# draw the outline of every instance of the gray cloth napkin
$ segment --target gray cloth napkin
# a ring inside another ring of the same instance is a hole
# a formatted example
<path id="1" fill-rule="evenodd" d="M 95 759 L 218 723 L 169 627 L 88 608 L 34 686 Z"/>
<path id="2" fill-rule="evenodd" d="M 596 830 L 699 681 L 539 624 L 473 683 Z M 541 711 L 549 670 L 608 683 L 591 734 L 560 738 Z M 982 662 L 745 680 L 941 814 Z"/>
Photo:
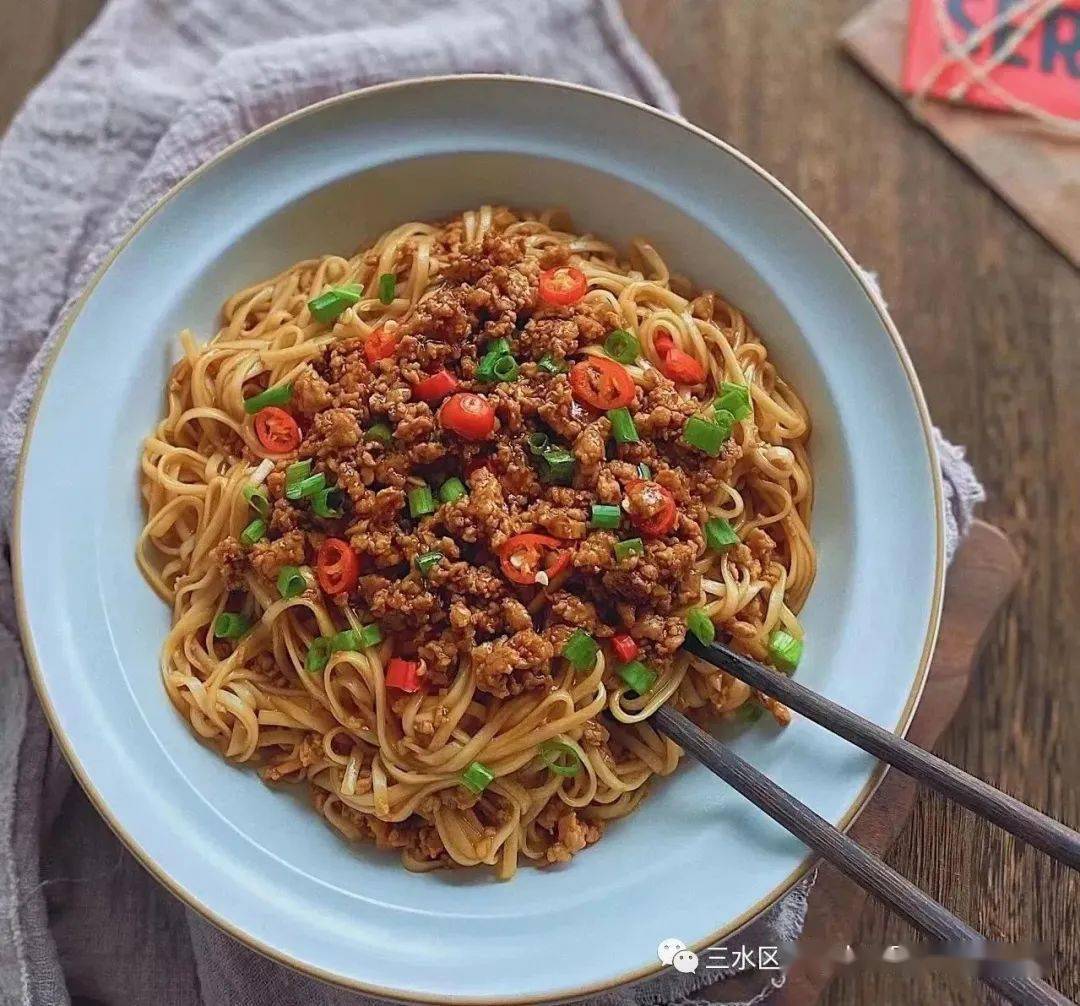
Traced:
<path id="1" fill-rule="evenodd" d="M 502 72 L 564 78 L 633 96 L 670 111 L 678 109 L 673 92 L 628 29 L 614 0 L 392 0 L 186 0 L 114 0 L 29 99 L 0 146 L 0 401 L 9 406 L 0 428 L 0 518 L 9 527 L 12 485 L 27 412 L 48 351 L 65 310 L 116 241 L 166 190 L 227 144 L 271 120 L 327 96 L 391 79 L 460 72 Z M 6 1004 L 106 1003 L 139 1006 L 312 1006 L 369 1002 L 275 965 L 219 932 L 173 898 L 136 865 L 74 786 L 27 680 L 14 612 L 9 564 L 0 561 L 0 1001 Z M 959 450 L 941 443 L 945 484 L 949 500 L 950 550 L 965 529 L 981 490 Z M 774 945 L 799 934 L 805 914 L 809 879 L 798 886 L 734 944 Z M 684 977 L 670 970 L 648 984 L 602 996 L 604 1004 L 694 1002 L 686 996 L 721 972 Z M 722 998 L 743 1003 L 769 994 L 769 974 L 731 978 Z"/>

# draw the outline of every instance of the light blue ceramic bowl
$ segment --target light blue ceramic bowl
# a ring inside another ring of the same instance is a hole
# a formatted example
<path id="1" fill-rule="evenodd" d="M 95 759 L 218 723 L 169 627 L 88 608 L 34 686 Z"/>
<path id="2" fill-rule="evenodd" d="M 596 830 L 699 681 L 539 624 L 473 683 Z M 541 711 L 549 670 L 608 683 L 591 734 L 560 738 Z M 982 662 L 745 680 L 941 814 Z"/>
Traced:
<path id="1" fill-rule="evenodd" d="M 767 907 L 809 867 L 805 848 L 702 769 L 689 763 L 594 847 L 563 869 L 525 869 L 505 885 L 478 871 L 410 875 L 392 854 L 346 844 L 298 798 L 272 790 L 198 743 L 165 697 L 157 657 L 170 614 L 139 576 L 132 556 L 143 517 L 136 486 L 140 443 L 163 409 L 162 387 L 183 326 L 209 337 L 226 295 L 301 258 L 329 251 L 348 253 L 397 221 L 437 217 L 485 202 L 570 207 L 578 226 L 618 243 L 647 234 L 675 269 L 722 293 L 747 312 L 811 410 L 817 494 L 812 528 L 821 570 L 803 617 L 809 640 L 799 679 L 890 729 L 906 727 L 924 679 L 939 617 L 943 568 L 941 496 L 927 413 L 909 361 L 881 302 L 832 234 L 782 186 L 741 154 L 687 123 L 613 96 L 557 83 L 500 77 L 463 77 L 382 86 L 323 103 L 260 130 L 192 175 L 142 220 L 94 282 L 72 320 L 39 399 L 25 451 L 16 518 L 16 568 L 24 637 L 42 702 L 79 779 L 110 825 L 163 884 L 218 925 L 271 957 L 345 985 L 406 999 L 520 1002 L 585 994 L 656 972 L 658 942 L 672 936 L 698 947 L 723 937 Z M 731 736 L 735 749 L 832 822 L 850 823 L 877 781 L 874 760 L 804 720 L 781 731 L 763 724 Z"/>

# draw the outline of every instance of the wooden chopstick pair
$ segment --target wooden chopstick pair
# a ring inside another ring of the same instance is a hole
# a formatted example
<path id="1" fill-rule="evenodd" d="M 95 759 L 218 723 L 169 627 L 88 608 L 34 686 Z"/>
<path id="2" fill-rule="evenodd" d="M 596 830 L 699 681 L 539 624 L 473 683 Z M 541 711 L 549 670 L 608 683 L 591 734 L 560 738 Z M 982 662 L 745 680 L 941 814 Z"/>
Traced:
<path id="1" fill-rule="evenodd" d="M 690 636 L 684 645 L 685 650 L 783 703 L 905 773 L 937 789 L 1072 868 L 1080 870 L 1080 834 L 779 673 L 718 644 L 705 645 Z M 803 842 L 930 937 L 946 943 L 982 943 L 979 933 L 819 816 L 678 711 L 664 705 L 651 716 L 650 722 Z M 1069 1001 L 1050 985 L 1038 979 L 1011 976 L 1003 969 L 983 966 L 980 980 L 1013 1003 L 1034 1006 L 1067 1006 Z"/>

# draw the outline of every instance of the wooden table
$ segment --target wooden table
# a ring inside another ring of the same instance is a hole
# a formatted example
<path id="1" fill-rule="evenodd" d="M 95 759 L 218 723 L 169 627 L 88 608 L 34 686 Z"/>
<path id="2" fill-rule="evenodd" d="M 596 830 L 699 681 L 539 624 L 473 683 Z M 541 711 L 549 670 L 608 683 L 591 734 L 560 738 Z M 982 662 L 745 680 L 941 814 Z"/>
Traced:
<path id="1" fill-rule="evenodd" d="M 951 439 L 965 444 L 990 493 L 983 514 L 1007 531 L 1025 561 L 1020 587 L 985 651 L 980 674 L 937 753 L 1076 827 L 1080 826 L 1080 599 L 1080 463 L 1080 276 L 839 52 L 834 39 L 843 21 L 857 11 L 862 0 L 624 0 L 629 20 L 678 91 L 686 116 L 739 147 L 785 182 L 825 220 L 860 261 L 877 272 L 920 375 L 936 420 Z M 1080 879 L 937 797 L 921 796 L 889 862 L 985 933 L 1003 940 L 1044 940 L 1056 961 L 1050 978 L 1071 998 L 1080 998 Z M 0 0 L 0 128 L 31 87 L 100 7 L 99 0 L 33 0 Z M 980 1002 L 979 995 L 964 978 L 905 974 L 882 968 L 834 980 L 822 1001 L 829 1004 Z M 911 930 L 874 905 L 866 909 L 856 940 L 895 944 L 913 938 Z"/>

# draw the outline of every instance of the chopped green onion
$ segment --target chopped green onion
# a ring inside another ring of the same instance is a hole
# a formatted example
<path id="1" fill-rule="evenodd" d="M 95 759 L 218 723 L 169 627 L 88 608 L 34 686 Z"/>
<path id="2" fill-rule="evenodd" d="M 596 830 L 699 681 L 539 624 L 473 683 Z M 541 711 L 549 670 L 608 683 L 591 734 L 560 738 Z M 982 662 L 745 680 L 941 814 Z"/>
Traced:
<path id="1" fill-rule="evenodd" d="M 389 305 L 394 301 L 396 293 L 396 276 L 392 273 L 384 273 L 379 276 L 378 285 L 378 298 L 383 305 Z"/>
<path id="2" fill-rule="evenodd" d="M 467 495 L 467 488 L 461 479 L 455 476 L 448 479 L 443 483 L 439 490 L 440 500 L 445 503 L 451 503 Z"/>
<path id="3" fill-rule="evenodd" d="M 579 627 L 569 637 L 562 650 L 562 656 L 568 660 L 574 668 L 580 671 L 591 670 L 595 665 L 596 656 L 599 650 L 599 646 L 595 639 Z"/>
<path id="4" fill-rule="evenodd" d="M 285 477 L 285 482 L 286 492 L 290 488 L 309 476 L 310 476 L 312 468 L 312 461 L 309 459 L 291 464 L 286 468 Z"/>
<path id="5" fill-rule="evenodd" d="M 460 774 L 460 783 L 477 795 L 480 795 L 495 778 L 491 770 L 478 761 L 474 761 Z"/>
<path id="6" fill-rule="evenodd" d="M 243 488 L 243 495 L 253 510 L 261 517 L 266 518 L 269 516 L 270 508 L 270 503 L 269 498 L 263 486 L 250 483 Z"/>
<path id="7" fill-rule="evenodd" d="M 339 488 L 331 487 L 321 490 L 310 497 L 312 511 L 319 517 L 328 518 L 337 518 L 343 515 L 344 494 Z"/>
<path id="8" fill-rule="evenodd" d="M 569 364 L 562 360 L 557 359 L 551 354 L 544 354 L 538 362 L 539 369 L 551 374 L 556 375 L 566 373 L 570 368 Z"/>
<path id="9" fill-rule="evenodd" d="M 516 360 L 511 354 L 509 341 L 504 338 L 498 338 L 489 343 L 486 354 L 479 362 L 475 375 L 477 379 L 488 383 L 509 382 L 517 379 L 519 371 L 519 366 Z"/>
<path id="10" fill-rule="evenodd" d="M 690 446 L 697 448 L 712 457 L 718 457 L 728 436 L 719 424 L 699 416 L 692 416 L 687 420 L 683 435 L 683 441 Z"/>
<path id="11" fill-rule="evenodd" d="M 432 513 L 437 509 L 431 489 L 425 484 L 408 491 L 408 502 L 410 514 L 414 519 Z"/>
<path id="12" fill-rule="evenodd" d="M 640 463 L 637 467 L 638 474 L 641 479 L 648 481 L 652 479 L 652 472 L 648 464 Z"/>
<path id="13" fill-rule="evenodd" d="M 359 633 L 352 628 L 341 631 L 330 637 L 330 647 L 333 652 L 344 651 L 358 651 L 361 647 L 361 642 Z"/>
<path id="14" fill-rule="evenodd" d="M 572 482 L 575 468 L 576 460 L 572 453 L 561 447 L 547 447 L 538 458 L 538 474 L 543 482 L 568 485 Z"/>
<path id="15" fill-rule="evenodd" d="M 707 547 L 714 551 L 722 551 L 731 546 L 739 543 L 740 539 L 728 520 L 724 518 L 714 518 L 706 521 L 705 532 Z"/>
<path id="16" fill-rule="evenodd" d="M 639 442 L 640 438 L 630 411 L 625 407 L 607 411 L 607 416 L 611 424 L 613 436 L 617 443 L 634 443 Z"/>
<path id="17" fill-rule="evenodd" d="M 758 721 L 763 714 L 764 710 L 760 705 L 751 699 L 749 699 L 736 709 L 736 714 L 741 721 L 748 723 L 753 723 Z"/>
<path id="18" fill-rule="evenodd" d="M 780 669 L 788 672 L 793 671 L 797 666 L 803 653 L 803 641 L 796 638 L 784 630 L 776 629 L 770 634 L 768 646 L 768 653 L 774 664 Z"/>
<path id="19" fill-rule="evenodd" d="M 332 653 L 332 641 L 330 637 L 320 636 L 313 640 L 308 650 L 305 660 L 305 670 L 311 673 L 322 671 L 326 666 Z"/>
<path id="20" fill-rule="evenodd" d="M 580 757 L 576 749 L 565 741 L 557 740 L 550 740 L 541 744 L 538 749 L 542 763 L 555 774 L 566 777 L 571 777 L 577 775 L 583 767 Z"/>
<path id="21" fill-rule="evenodd" d="M 713 421 L 720 430 L 725 441 L 730 436 L 735 422 L 735 417 L 730 411 L 723 409 L 717 409 L 714 413 L 714 417 Z"/>
<path id="22" fill-rule="evenodd" d="M 639 696 L 647 694 L 653 687 L 657 679 L 657 673 L 640 661 L 635 660 L 619 667 L 617 672 L 620 678 Z"/>
<path id="23" fill-rule="evenodd" d="M 385 422 L 378 422 L 371 426 L 365 433 L 365 439 L 379 442 L 387 446 L 392 442 L 393 432 L 389 424 Z"/>
<path id="24" fill-rule="evenodd" d="M 285 495 L 287 499 L 298 500 L 316 496 L 326 489 L 326 475 L 320 472 L 304 478 L 290 486 L 286 486 Z"/>
<path id="25" fill-rule="evenodd" d="M 695 608 L 687 613 L 686 622 L 688 630 L 703 644 L 707 645 L 712 643 L 715 638 L 715 625 L 707 613 L 702 608 Z"/>
<path id="26" fill-rule="evenodd" d="M 606 504 L 592 504 L 591 511 L 590 526 L 595 528 L 616 529 L 620 525 L 622 513 L 619 506 Z"/>
<path id="27" fill-rule="evenodd" d="M 544 452 L 549 446 L 549 435 L 543 432 L 533 432 L 527 438 L 527 442 L 530 452 L 535 456 L 542 456 Z"/>
<path id="28" fill-rule="evenodd" d="M 634 538 L 615 542 L 614 551 L 617 560 L 621 562 L 633 555 L 643 555 L 645 550 L 643 542 L 641 538 Z"/>
<path id="29" fill-rule="evenodd" d="M 219 638 L 237 639 L 243 636 L 250 628 L 250 621 L 243 615 L 238 613 L 222 612 L 216 617 L 213 628 L 215 636 Z"/>
<path id="30" fill-rule="evenodd" d="M 261 518 L 255 518 L 243 531 L 240 537 L 241 543 L 250 547 L 265 537 L 267 532 L 267 522 Z"/>
<path id="31" fill-rule="evenodd" d="M 281 406 L 291 401 L 293 393 L 293 387 L 291 383 L 272 387 L 244 400 L 244 409 L 249 415 L 253 415 L 267 406 Z"/>
<path id="32" fill-rule="evenodd" d="M 622 329 L 616 329 L 607 336 L 604 343 L 604 350 L 606 354 L 622 364 L 632 364 L 641 354 L 641 349 L 639 341 L 632 333 Z"/>
<path id="33" fill-rule="evenodd" d="M 332 287 L 317 297 L 308 302 L 309 311 L 316 320 L 322 323 L 331 322 L 345 310 L 359 301 L 362 293 L 361 288 L 354 283 Z"/>
<path id="34" fill-rule="evenodd" d="M 379 625 L 374 623 L 370 623 L 361 627 L 359 631 L 359 648 L 363 649 L 377 645 L 382 641 L 383 637 Z"/>
<path id="35" fill-rule="evenodd" d="M 720 410 L 725 410 L 731 413 L 735 421 L 740 421 L 748 417 L 752 412 L 751 396 L 748 387 L 744 385 L 726 382 L 722 382 L 720 392 L 715 401 L 715 409 Z"/>
<path id="36" fill-rule="evenodd" d="M 422 576 L 426 578 L 430 573 L 431 569 L 437 565 L 444 558 L 443 553 L 436 551 L 430 551 L 417 556 L 415 560 L 416 567 Z"/>
<path id="37" fill-rule="evenodd" d="M 282 598 L 288 599 L 301 595 L 307 588 L 307 582 L 297 566 L 287 565 L 282 567 L 278 575 L 277 582 L 278 591 Z"/>

